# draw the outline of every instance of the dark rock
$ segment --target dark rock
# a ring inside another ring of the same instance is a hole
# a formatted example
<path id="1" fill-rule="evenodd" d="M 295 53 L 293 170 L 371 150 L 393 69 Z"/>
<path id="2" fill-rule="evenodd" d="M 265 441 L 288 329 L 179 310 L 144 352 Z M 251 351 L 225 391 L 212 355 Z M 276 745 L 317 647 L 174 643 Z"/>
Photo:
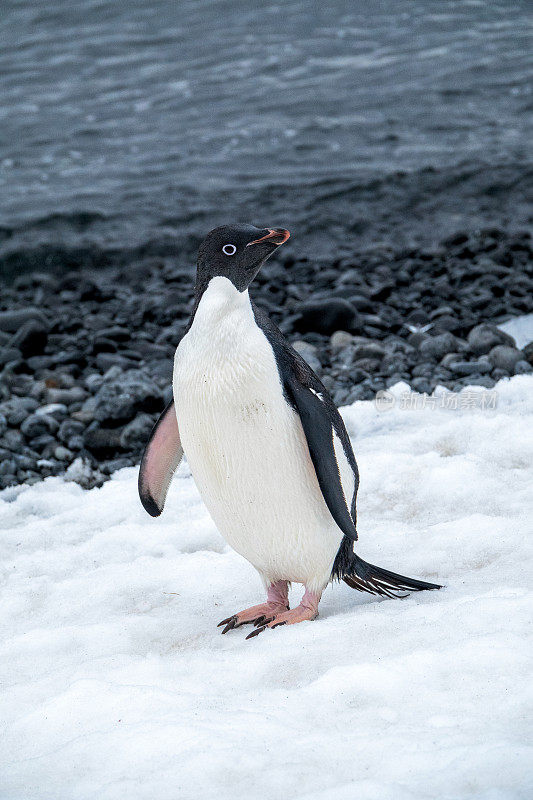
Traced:
<path id="1" fill-rule="evenodd" d="M 522 359 L 517 361 L 514 368 L 514 375 L 525 374 L 529 374 L 533 372 L 533 366 L 527 361 Z"/>
<path id="2" fill-rule="evenodd" d="M 47 319 L 43 312 L 39 309 L 34 307 L 26 307 L 26 308 L 3 311 L 0 311 L 0 330 L 10 332 L 16 332 L 29 321 L 36 322 L 47 328 L 49 324 Z"/>
<path id="3" fill-rule="evenodd" d="M 19 349 L 12 347 L 8 346 L 0 349 L 0 366 L 1 366 L 20 360 L 22 357 L 22 353 Z"/>
<path id="4" fill-rule="evenodd" d="M 32 439 L 43 434 L 56 433 L 59 428 L 59 423 L 51 416 L 47 414 L 40 414 L 36 412 L 25 419 L 20 427 L 21 431 L 28 439 Z"/>
<path id="5" fill-rule="evenodd" d="M 458 345 L 458 341 L 454 335 L 448 331 L 435 336 L 431 336 L 425 339 L 420 343 L 419 348 L 420 356 L 425 359 L 430 359 L 441 360 L 446 354 L 457 351 Z"/>
<path id="6" fill-rule="evenodd" d="M 332 298 L 315 301 L 310 301 L 300 306 L 293 324 L 294 329 L 301 332 L 314 331 L 329 335 L 338 330 L 352 331 L 357 328 L 359 319 L 357 311 L 351 303 L 340 298 Z"/>
<path id="7" fill-rule="evenodd" d="M 512 337 L 498 329 L 495 325 L 484 323 L 473 328 L 468 335 L 468 343 L 471 351 L 476 355 L 485 355 L 498 345 L 507 345 L 511 347 L 515 347 L 515 342 Z"/>
<path id="8" fill-rule="evenodd" d="M 117 344 L 113 341 L 101 336 L 99 336 L 94 338 L 92 350 L 93 354 L 104 352 L 116 352 L 117 348 Z"/>
<path id="9" fill-rule="evenodd" d="M 127 328 L 119 326 L 112 326 L 112 327 L 101 329 L 98 334 L 108 340 L 112 340 L 118 342 L 124 342 L 128 341 L 131 337 L 131 331 Z"/>
<path id="10" fill-rule="evenodd" d="M 491 375 L 491 376 L 495 382 L 503 378 L 508 378 L 509 376 L 509 371 L 498 368 L 496 368 L 492 370 Z"/>
<path id="11" fill-rule="evenodd" d="M 40 355 L 43 353 L 47 343 L 48 333 L 48 325 L 32 318 L 22 325 L 13 337 L 10 344 L 21 351 L 23 358 Z"/>
<path id="12" fill-rule="evenodd" d="M 148 440 L 154 424 L 154 419 L 147 414 L 142 413 L 124 427 L 120 435 L 120 444 L 123 449 L 139 449 L 144 447 Z"/>
<path id="13" fill-rule="evenodd" d="M 29 440 L 29 444 L 32 449 L 42 453 L 44 449 L 48 447 L 50 450 L 50 446 L 55 447 L 56 441 L 53 435 L 47 433 L 43 433 Z"/>
<path id="14" fill-rule="evenodd" d="M 41 355 L 37 356 L 31 356 L 26 359 L 26 362 L 31 371 L 35 372 L 50 368 L 54 364 L 54 359 L 52 355 Z"/>
<path id="15" fill-rule="evenodd" d="M 113 474 L 117 470 L 127 467 L 131 465 L 131 460 L 126 457 L 122 458 L 118 458 L 107 461 L 101 464 L 101 469 L 104 474 L 109 475 Z"/>
<path id="16" fill-rule="evenodd" d="M 68 406 L 75 402 L 83 401 L 87 397 L 87 393 L 81 386 L 74 386 L 71 388 L 49 388 L 46 393 L 47 402 L 51 404 L 62 404 Z"/>
<path id="17" fill-rule="evenodd" d="M 417 365 L 411 369 L 413 377 L 419 377 L 421 376 L 428 377 L 432 375 L 434 371 L 434 365 L 428 362 L 424 362 Z"/>
<path id="18" fill-rule="evenodd" d="M 0 445 L 4 446 L 13 453 L 21 452 L 24 446 L 24 437 L 20 431 L 15 429 L 7 429 L 2 436 L 0 441 Z"/>
<path id="19" fill-rule="evenodd" d="M 439 334 L 449 332 L 455 333 L 460 332 L 462 325 L 461 321 L 454 316 L 450 315 L 443 315 L 434 320 L 432 331 L 433 334 Z"/>
<path id="20" fill-rule="evenodd" d="M 354 367 L 358 369 L 368 373 L 372 373 L 379 370 L 380 364 L 380 360 L 372 358 L 359 358 L 354 363 Z"/>
<path id="21" fill-rule="evenodd" d="M 412 347 L 416 348 L 420 348 L 421 344 L 430 338 L 426 332 L 422 331 L 417 331 L 409 333 L 408 342 Z"/>
<path id="22" fill-rule="evenodd" d="M 160 412 L 163 408 L 163 398 L 162 391 L 155 385 L 153 381 L 136 371 L 131 371 L 121 376 L 120 381 L 108 381 L 101 386 L 94 399 L 94 419 L 104 422 L 111 421 L 129 421 L 140 411 L 151 413 Z"/>
<path id="23" fill-rule="evenodd" d="M 6 431 L 8 423 L 7 419 L 1 412 L 0 414 L 0 436 Z"/>
<path id="24" fill-rule="evenodd" d="M 471 362 L 461 361 L 452 361 L 449 365 L 450 371 L 458 375 L 469 375 L 490 373 L 492 369 L 491 362 L 486 358 Z"/>
<path id="25" fill-rule="evenodd" d="M 39 415 L 43 414 L 54 417 L 56 419 L 63 419 L 67 414 L 67 409 L 66 405 L 59 403 L 51 403 L 46 405 L 45 405 L 38 408 L 35 413 Z"/>
<path id="26" fill-rule="evenodd" d="M 445 368 L 445 369 L 449 369 L 452 363 L 459 362 L 463 360 L 463 354 L 456 352 L 450 352 L 443 357 L 441 361 L 441 366 Z"/>
<path id="27" fill-rule="evenodd" d="M 71 437 L 79 435 L 84 431 L 85 427 L 83 423 L 72 419 L 65 419 L 60 425 L 57 436 L 60 441 L 67 444 Z"/>
<path id="28" fill-rule="evenodd" d="M 134 365 L 133 361 L 118 353 L 99 353 L 96 357 L 96 364 L 99 370 L 108 370 L 110 367 L 117 366 L 124 370 L 128 369 Z"/>
<path id="29" fill-rule="evenodd" d="M 432 391 L 432 387 L 431 383 L 427 378 L 423 377 L 418 377 L 411 380 L 411 385 L 412 389 L 419 393 L 424 394 L 424 393 L 430 395 Z"/>
<path id="30" fill-rule="evenodd" d="M 533 365 L 533 342 L 529 342 L 524 348 L 522 348 L 523 357 L 524 356 L 526 361 Z"/>
<path id="31" fill-rule="evenodd" d="M 83 436 L 79 435 L 74 435 L 70 437 L 66 443 L 69 450 L 74 451 L 78 451 L 84 449 L 84 440 Z"/>
<path id="32" fill-rule="evenodd" d="M 503 345 L 498 345 L 491 349 L 488 355 L 488 358 L 493 367 L 503 369 L 512 374 L 517 363 L 523 356 L 522 352 L 511 346 Z"/>
<path id="33" fill-rule="evenodd" d="M 121 431 L 117 428 L 109 429 L 91 426 L 85 433 L 84 438 L 84 443 L 88 450 L 98 456 L 104 456 L 109 453 L 114 453 L 122 448 L 121 441 Z"/>
<path id="34" fill-rule="evenodd" d="M 353 350 L 353 360 L 364 359 L 376 359 L 379 361 L 384 357 L 386 351 L 384 345 L 378 341 L 368 340 L 366 341 L 359 339 L 354 343 Z"/>
<path id="35" fill-rule="evenodd" d="M 70 462 L 73 458 L 73 453 L 62 445 L 60 445 L 54 448 L 54 457 L 59 461 L 66 461 Z"/>
<path id="36" fill-rule="evenodd" d="M 16 454 L 14 458 L 18 470 L 23 469 L 33 469 L 35 466 L 35 459 L 26 455 L 22 454 L 22 455 Z"/>

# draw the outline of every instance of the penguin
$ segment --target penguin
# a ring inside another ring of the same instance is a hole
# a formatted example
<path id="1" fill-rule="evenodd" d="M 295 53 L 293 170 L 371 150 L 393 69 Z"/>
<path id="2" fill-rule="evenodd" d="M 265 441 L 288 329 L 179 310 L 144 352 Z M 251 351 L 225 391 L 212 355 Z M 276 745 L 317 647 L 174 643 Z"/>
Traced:
<path id="1" fill-rule="evenodd" d="M 356 554 L 356 500 L 359 482 L 358 467 L 343 420 L 325 386 L 264 311 L 257 307 L 249 295 L 249 286 L 267 259 L 291 236 L 288 230 L 240 224 L 217 227 L 208 234 L 199 247 L 194 303 L 190 321 L 176 351 L 173 372 L 173 400 L 162 413 L 153 430 L 141 460 L 139 475 L 139 495 L 145 510 L 154 517 L 162 512 L 171 479 L 184 453 L 201 496 L 216 525 L 228 544 L 255 567 L 264 585 L 267 601 L 226 617 L 219 624 L 224 634 L 247 623 L 255 626 L 247 640 L 268 628 L 315 619 L 325 586 L 337 579 L 360 591 L 388 597 L 406 596 L 408 592 L 439 589 L 439 585 L 409 578 L 368 563 Z M 289 609 L 288 590 L 290 583 L 303 584 L 304 592 L 299 606 Z"/>

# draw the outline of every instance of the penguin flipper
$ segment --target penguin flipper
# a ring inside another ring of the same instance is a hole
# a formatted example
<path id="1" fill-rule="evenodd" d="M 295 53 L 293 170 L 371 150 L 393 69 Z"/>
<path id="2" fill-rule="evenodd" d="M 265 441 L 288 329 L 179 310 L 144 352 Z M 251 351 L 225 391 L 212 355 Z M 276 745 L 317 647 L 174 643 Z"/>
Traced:
<path id="1" fill-rule="evenodd" d="M 358 537 L 355 522 L 355 495 L 358 484 L 358 472 L 350 443 L 341 418 L 330 397 L 298 380 L 298 373 L 285 375 L 285 387 L 300 418 L 321 491 L 327 506 L 337 525 L 350 540 L 357 541 Z M 335 434 L 341 440 L 345 454 L 354 474 L 354 498 L 349 508 L 342 484 L 340 471 L 334 444 Z"/>
<path id="2" fill-rule="evenodd" d="M 172 400 L 161 414 L 152 431 L 141 460 L 138 482 L 139 495 L 143 506 L 150 515 L 155 517 L 160 515 L 163 509 L 168 489 L 172 478 L 183 457 L 183 449 L 181 444 L 174 403 Z"/>

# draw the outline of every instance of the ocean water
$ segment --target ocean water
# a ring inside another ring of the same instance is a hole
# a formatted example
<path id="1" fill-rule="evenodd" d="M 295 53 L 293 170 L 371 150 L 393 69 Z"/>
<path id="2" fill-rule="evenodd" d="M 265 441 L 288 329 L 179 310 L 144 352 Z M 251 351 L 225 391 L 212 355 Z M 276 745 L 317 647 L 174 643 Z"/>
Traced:
<path id="1" fill-rule="evenodd" d="M 244 220 L 290 226 L 299 247 L 315 253 L 350 248 L 359 243 L 429 240 L 467 225 L 523 226 L 528 220 L 527 195 L 531 185 L 532 91 L 530 55 L 533 29 L 530 3 L 471 0 L 331 0 L 325 4 L 306 1 L 168 0 L 3 0 L 0 18 L 0 263 L 6 273 L 30 267 L 99 266 L 134 255 L 188 253 L 201 234 L 221 221 Z"/>

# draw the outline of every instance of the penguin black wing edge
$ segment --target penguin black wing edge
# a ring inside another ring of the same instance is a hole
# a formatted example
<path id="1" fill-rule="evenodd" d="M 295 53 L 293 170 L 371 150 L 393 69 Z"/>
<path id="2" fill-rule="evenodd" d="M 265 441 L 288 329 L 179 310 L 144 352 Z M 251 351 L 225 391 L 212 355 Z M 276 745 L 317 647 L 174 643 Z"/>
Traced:
<path id="1" fill-rule="evenodd" d="M 360 558 L 354 551 L 354 543 L 357 539 L 356 522 L 356 498 L 359 481 L 357 466 L 349 438 L 342 419 L 331 397 L 317 376 L 305 361 L 290 345 L 266 313 L 253 306 L 257 324 L 261 327 L 272 347 L 281 377 L 286 398 L 300 417 L 319 484 L 328 509 L 344 535 L 332 569 L 332 579 L 343 579 L 350 587 L 360 591 L 386 597 L 402 597 L 411 592 L 441 589 L 441 585 L 410 578 L 373 565 Z M 354 475 L 354 487 L 350 511 L 342 487 L 341 478 L 333 441 L 334 433 L 339 437 L 346 457 Z"/>
<path id="2" fill-rule="evenodd" d="M 160 515 L 163 509 L 169 486 L 175 471 L 179 465 L 183 455 L 174 403 L 172 400 L 161 414 L 152 431 L 142 457 L 139 471 L 138 484 L 139 497 L 144 508 L 151 516 L 156 517 Z"/>
<path id="3" fill-rule="evenodd" d="M 332 399 L 323 384 L 305 361 L 291 346 L 266 313 L 253 305 L 256 321 L 271 344 L 282 381 L 286 399 L 299 415 L 306 438 L 311 458 L 326 505 L 340 529 L 350 540 L 357 541 L 356 518 L 356 497 L 359 480 L 357 465 L 343 421 Z M 344 493 L 333 440 L 335 433 L 339 439 L 354 476 L 354 486 L 350 509 Z"/>

